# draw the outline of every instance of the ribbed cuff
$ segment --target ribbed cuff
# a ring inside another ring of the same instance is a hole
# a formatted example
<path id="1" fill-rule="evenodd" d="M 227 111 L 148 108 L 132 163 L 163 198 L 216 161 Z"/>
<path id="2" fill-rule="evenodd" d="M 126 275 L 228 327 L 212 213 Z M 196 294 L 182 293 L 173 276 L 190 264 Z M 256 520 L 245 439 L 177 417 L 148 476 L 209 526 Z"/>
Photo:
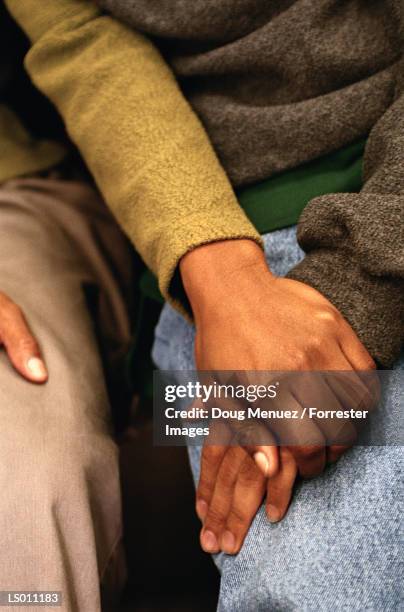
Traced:
<path id="1" fill-rule="evenodd" d="M 159 287 L 162 294 L 169 303 L 189 320 L 192 320 L 192 313 L 181 279 L 178 265 L 180 260 L 185 254 L 202 245 L 225 240 L 246 239 L 252 240 L 263 249 L 262 238 L 241 210 L 236 209 L 233 217 L 224 214 L 220 215 L 220 208 L 217 215 L 213 215 L 211 210 L 209 214 L 195 213 L 190 217 L 181 217 L 172 232 L 166 231 L 161 247 L 160 261 L 158 265 Z"/>

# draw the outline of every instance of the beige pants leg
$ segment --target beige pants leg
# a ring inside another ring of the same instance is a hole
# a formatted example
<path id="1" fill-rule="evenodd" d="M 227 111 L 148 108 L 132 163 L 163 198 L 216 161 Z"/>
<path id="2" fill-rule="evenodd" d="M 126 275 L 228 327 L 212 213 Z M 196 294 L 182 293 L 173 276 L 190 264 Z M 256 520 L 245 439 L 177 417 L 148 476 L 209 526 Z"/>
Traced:
<path id="1" fill-rule="evenodd" d="M 94 190 L 82 183 L 35 179 L 25 179 L 6 183 L 0 190 L 0 289 L 23 308 L 31 328 L 40 342 L 50 373 L 47 385 L 37 386 L 26 382 L 13 370 L 4 352 L 0 353 L 0 590 L 61 590 L 64 610 L 92 612 L 100 609 L 100 585 L 116 558 L 122 535 L 117 449 L 111 438 L 109 404 L 94 326 L 85 296 L 88 288 L 98 295 L 98 309 L 102 321 L 103 339 L 115 354 L 129 341 L 129 328 L 124 296 L 129 284 L 130 259 L 127 244 Z"/>

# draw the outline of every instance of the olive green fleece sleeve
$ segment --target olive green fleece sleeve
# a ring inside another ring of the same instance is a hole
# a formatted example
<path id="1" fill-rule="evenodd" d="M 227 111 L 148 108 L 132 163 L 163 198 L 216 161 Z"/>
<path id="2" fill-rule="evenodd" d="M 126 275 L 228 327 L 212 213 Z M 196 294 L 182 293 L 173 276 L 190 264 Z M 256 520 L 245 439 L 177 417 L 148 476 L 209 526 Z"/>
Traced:
<path id="1" fill-rule="evenodd" d="M 260 237 L 239 206 L 230 184 L 219 163 L 201 124 L 182 95 L 171 71 L 150 41 L 102 12 L 88 0 L 5 0 L 8 9 L 33 43 L 26 59 L 26 67 L 34 83 L 56 106 L 64 120 L 70 137 L 78 147 L 108 205 L 146 263 L 157 276 L 162 293 L 176 307 L 183 311 L 172 281 L 180 258 L 194 247 L 212 241 L 235 238 L 251 238 L 260 244 Z"/>

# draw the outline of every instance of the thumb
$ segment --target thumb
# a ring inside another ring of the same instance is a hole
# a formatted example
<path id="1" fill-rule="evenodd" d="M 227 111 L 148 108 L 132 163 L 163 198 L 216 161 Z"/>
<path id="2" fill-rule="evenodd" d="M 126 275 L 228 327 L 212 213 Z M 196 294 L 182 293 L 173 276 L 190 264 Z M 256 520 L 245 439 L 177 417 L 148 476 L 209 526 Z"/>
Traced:
<path id="1" fill-rule="evenodd" d="M 267 478 L 274 476 L 278 472 L 279 466 L 279 453 L 277 441 L 274 436 L 264 424 L 256 420 L 248 420 L 240 422 L 236 420 L 232 419 L 230 425 L 236 440 L 238 444 L 244 448 L 248 454 L 252 457 L 261 473 Z"/>
<path id="2" fill-rule="evenodd" d="M 273 477 L 268 479 L 267 488 L 266 511 L 268 517 L 271 522 L 279 522 L 285 515 L 289 506 L 292 495 L 294 483 L 297 475 L 297 466 L 293 456 L 289 450 L 285 447 L 280 447 L 280 465 L 278 473 Z"/>

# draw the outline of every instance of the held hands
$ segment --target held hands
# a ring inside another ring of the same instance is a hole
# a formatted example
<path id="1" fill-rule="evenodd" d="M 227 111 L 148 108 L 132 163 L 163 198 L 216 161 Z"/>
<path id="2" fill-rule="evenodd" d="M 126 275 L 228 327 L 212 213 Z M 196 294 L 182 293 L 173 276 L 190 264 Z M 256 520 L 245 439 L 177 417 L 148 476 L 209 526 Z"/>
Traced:
<path id="1" fill-rule="evenodd" d="M 4 294 L 0 291 L 0 344 L 3 345 L 12 364 L 19 373 L 30 382 L 39 383 L 43 383 L 47 381 L 48 376 L 45 364 L 41 356 L 38 344 L 31 332 L 21 309 Z"/>
<path id="2" fill-rule="evenodd" d="M 180 264 L 182 280 L 193 311 L 196 327 L 195 353 L 198 370 L 297 371 L 347 371 L 354 380 L 362 408 L 373 408 L 375 389 L 364 383 L 356 372 L 375 369 L 374 362 L 349 325 L 335 307 L 317 291 L 300 282 L 276 277 L 269 271 L 262 250 L 250 240 L 235 240 L 209 244 L 198 248 L 184 256 Z M 266 509 L 270 521 L 280 520 L 286 512 L 296 474 L 309 478 L 322 472 L 327 461 L 336 461 L 355 441 L 355 431 L 348 421 L 343 444 L 333 444 L 332 432 L 312 419 L 298 424 L 295 443 L 288 447 L 265 446 L 247 447 L 205 447 L 202 454 L 201 475 L 197 495 L 197 512 L 204 524 L 201 534 L 201 546 L 208 552 L 224 551 L 231 554 L 239 550 L 249 526 L 266 493 Z M 348 407 L 345 390 L 328 387 L 324 389 L 325 406 L 337 409 Z M 290 394 L 289 400 L 300 406 L 310 401 L 308 389 L 300 389 L 301 398 Z M 303 444 L 308 438 L 311 444 Z"/>
<path id="3" fill-rule="evenodd" d="M 250 526 L 265 497 L 265 510 L 269 520 L 275 522 L 281 520 L 287 511 L 297 473 L 297 466 L 292 454 L 286 447 L 271 447 L 278 456 L 269 470 L 270 475 L 267 479 L 247 451 L 241 446 L 205 446 L 202 451 L 201 472 L 196 498 L 196 511 L 203 524 L 200 538 L 202 547 L 206 552 L 215 553 L 222 551 L 228 554 L 236 554 L 240 549 Z"/>

